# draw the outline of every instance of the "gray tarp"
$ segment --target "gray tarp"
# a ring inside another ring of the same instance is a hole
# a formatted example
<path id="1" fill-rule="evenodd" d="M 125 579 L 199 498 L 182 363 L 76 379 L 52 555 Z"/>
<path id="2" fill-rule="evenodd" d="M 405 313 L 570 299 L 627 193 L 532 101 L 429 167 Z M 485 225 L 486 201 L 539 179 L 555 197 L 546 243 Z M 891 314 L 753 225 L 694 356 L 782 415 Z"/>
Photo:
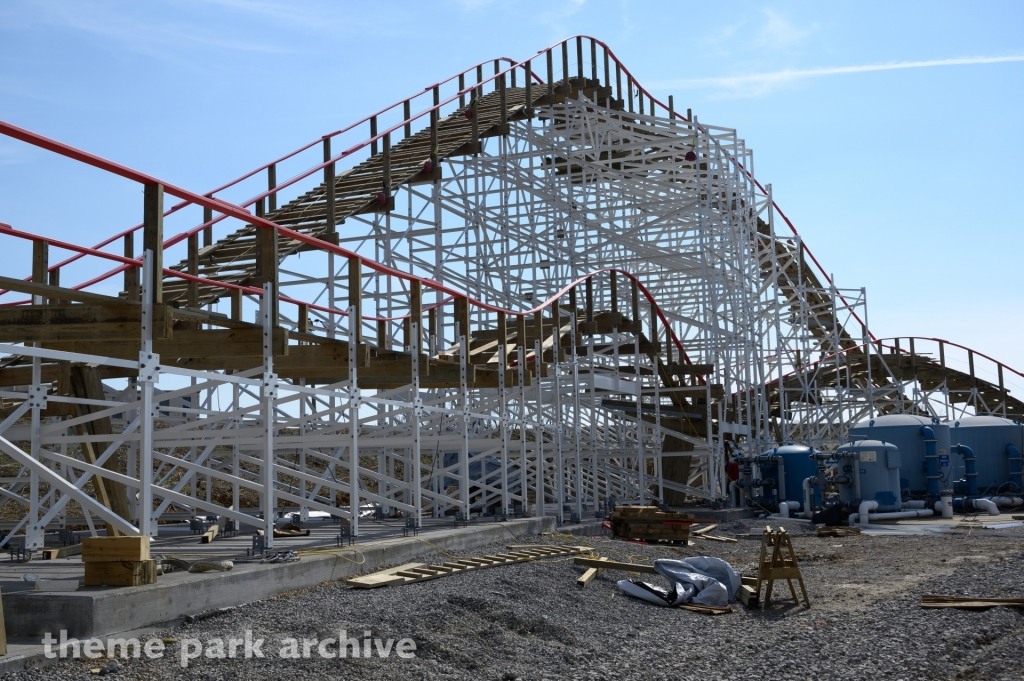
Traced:
<path id="1" fill-rule="evenodd" d="M 668 607 L 689 603 L 717 606 L 724 606 L 735 599 L 741 584 L 741 577 L 725 560 L 707 556 L 699 556 L 679 560 L 667 559 L 655 561 L 654 566 L 656 572 L 667 579 L 672 586 L 668 589 L 637 581 L 621 580 L 617 584 L 624 593 L 660 605 Z"/>

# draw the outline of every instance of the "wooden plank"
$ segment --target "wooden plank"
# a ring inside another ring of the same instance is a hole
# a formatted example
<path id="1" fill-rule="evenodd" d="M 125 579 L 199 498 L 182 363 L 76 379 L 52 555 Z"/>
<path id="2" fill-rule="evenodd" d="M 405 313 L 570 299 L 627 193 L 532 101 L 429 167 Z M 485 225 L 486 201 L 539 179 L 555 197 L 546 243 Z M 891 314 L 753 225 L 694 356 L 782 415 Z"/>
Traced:
<path id="1" fill-rule="evenodd" d="M 228 520 L 227 516 L 221 516 L 215 525 L 213 525 L 201 536 L 200 543 L 204 544 L 211 543 L 216 536 L 223 530 Z M 228 507 L 228 510 L 234 510 L 234 505 Z"/>
<path id="2" fill-rule="evenodd" d="M 51 301 L 57 301 L 61 300 L 98 305 L 122 305 L 129 301 L 121 298 L 96 294 L 43 283 L 31 282 L 4 276 L 0 276 L 0 288 L 43 297 Z"/>
<path id="3" fill-rule="evenodd" d="M 698 535 L 694 538 L 708 540 L 727 543 L 737 543 L 737 539 L 706 534 Z"/>
<path id="4" fill-rule="evenodd" d="M 41 553 L 43 560 L 52 560 L 82 554 L 82 543 L 72 545 L 59 548 L 42 549 Z"/>
<path id="5" fill-rule="evenodd" d="M 590 567 L 584 572 L 582 576 L 577 579 L 577 587 L 584 588 L 597 576 L 600 568 L 596 567 Z M 606 563 L 609 560 L 605 557 L 603 557 L 598 560 Z"/>
<path id="6" fill-rule="evenodd" d="M 167 362 L 177 358 L 217 358 L 250 357 L 263 359 L 263 332 L 258 328 L 240 329 L 215 329 L 211 330 L 185 329 L 176 330 L 172 339 L 154 340 L 153 351 L 161 355 L 161 360 Z M 104 356 L 128 359 L 137 359 L 141 346 L 141 339 L 128 338 L 103 341 L 102 348 L 97 348 L 92 341 L 52 342 L 44 343 L 44 347 L 65 351 L 92 354 L 100 353 Z M 272 345 L 275 356 L 286 356 L 289 351 L 289 333 L 287 329 L 275 328 L 272 334 Z"/>
<path id="7" fill-rule="evenodd" d="M 750 608 L 756 608 L 759 604 L 759 595 L 757 590 L 755 590 L 754 586 L 747 584 L 742 584 L 737 594 L 740 601 Z"/>
<path id="8" fill-rule="evenodd" d="M 5 622 L 3 614 L 2 602 L 0 602 L 0 656 L 6 656 L 8 651 L 7 646 L 7 640 Z"/>
<path id="9" fill-rule="evenodd" d="M 117 561 L 86 562 L 85 567 L 84 586 L 137 586 L 154 583 L 156 579 L 156 561 L 148 559 L 140 561 L 121 560 Z"/>
<path id="10" fill-rule="evenodd" d="M 123 301 L 120 305 L 38 305 L 0 308 L 0 342 L 102 340 L 118 340 L 141 335 L 141 306 Z M 172 338 L 172 317 L 165 305 L 154 305 L 154 339 Z M 102 348 L 96 347 L 92 352 L 101 354 Z"/>
<path id="11" fill-rule="evenodd" d="M 711 531 L 717 527 L 719 523 L 715 523 L 695 530 L 691 530 L 691 534 L 699 536 Z"/>
<path id="12" fill-rule="evenodd" d="M 596 567 L 637 573 L 652 574 L 658 574 L 652 565 L 642 565 L 582 557 L 578 557 L 574 559 L 574 564 L 589 567 Z"/>
<path id="13" fill-rule="evenodd" d="M 123 536 L 121 537 L 90 537 L 83 540 L 81 553 L 83 562 L 109 562 L 132 561 L 136 562 L 150 560 L 150 536 Z"/>

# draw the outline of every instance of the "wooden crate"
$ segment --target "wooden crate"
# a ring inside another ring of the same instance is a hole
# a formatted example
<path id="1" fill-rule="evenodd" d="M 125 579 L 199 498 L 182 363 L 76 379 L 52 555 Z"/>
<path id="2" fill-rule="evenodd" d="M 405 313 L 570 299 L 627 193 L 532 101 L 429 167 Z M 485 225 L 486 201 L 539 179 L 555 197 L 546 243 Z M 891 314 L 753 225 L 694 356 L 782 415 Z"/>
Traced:
<path id="1" fill-rule="evenodd" d="M 156 560 L 151 559 L 140 561 L 98 561 L 85 563 L 84 586 L 139 586 L 156 582 Z"/>
<path id="2" fill-rule="evenodd" d="M 84 539 L 82 543 L 82 561 L 86 563 L 95 562 L 128 561 L 133 562 L 148 561 L 150 557 L 150 536 L 123 536 L 121 537 L 96 537 Z"/>
<path id="3" fill-rule="evenodd" d="M 622 538 L 651 541 L 686 542 L 689 537 L 689 526 L 694 520 L 694 515 L 674 512 L 665 512 L 653 506 L 617 506 L 609 518 L 613 535 Z"/>

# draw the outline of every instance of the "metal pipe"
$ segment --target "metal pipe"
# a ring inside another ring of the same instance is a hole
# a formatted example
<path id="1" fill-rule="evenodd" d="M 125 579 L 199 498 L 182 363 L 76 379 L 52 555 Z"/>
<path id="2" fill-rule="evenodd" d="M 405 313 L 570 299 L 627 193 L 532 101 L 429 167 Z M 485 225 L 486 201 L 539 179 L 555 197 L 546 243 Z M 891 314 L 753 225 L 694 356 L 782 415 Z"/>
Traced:
<path id="1" fill-rule="evenodd" d="M 963 456 L 965 465 L 965 476 L 967 484 L 967 496 L 973 498 L 978 495 L 977 484 L 976 456 L 971 448 L 961 444 L 956 444 L 951 447 L 951 451 L 959 453 Z"/>
<path id="2" fill-rule="evenodd" d="M 1007 455 L 1010 463 L 1010 481 L 1017 486 L 1018 491 L 1024 491 L 1024 469 L 1021 452 L 1014 444 L 1008 444 L 1005 449 Z"/>
<path id="3" fill-rule="evenodd" d="M 937 438 L 933 429 L 927 426 L 923 426 L 920 431 L 921 436 L 925 439 L 926 452 L 924 457 L 926 465 L 927 493 L 928 499 L 933 501 L 939 499 L 939 482 L 941 478 L 939 471 L 939 456 L 937 450 Z"/>

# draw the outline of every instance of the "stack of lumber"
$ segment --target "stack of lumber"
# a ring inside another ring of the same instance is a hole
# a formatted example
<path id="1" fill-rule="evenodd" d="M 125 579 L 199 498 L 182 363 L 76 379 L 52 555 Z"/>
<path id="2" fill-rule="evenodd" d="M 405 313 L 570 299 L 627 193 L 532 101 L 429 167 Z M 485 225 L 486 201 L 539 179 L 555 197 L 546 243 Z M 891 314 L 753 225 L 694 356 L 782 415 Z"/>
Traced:
<path id="1" fill-rule="evenodd" d="M 150 536 L 120 536 L 118 537 L 97 537 L 84 539 L 81 546 L 82 561 L 85 565 L 84 586 L 139 586 L 156 582 L 156 561 L 150 558 Z"/>
<path id="2" fill-rule="evenodd" d="M 861 534 L 861 527 L 828 526 L 816 528 L 815 533 L 817 537 L 840 537 L 857 535 Z"/>
<path id="3" fill-rule="evenodd" d="M 933 594 L 922 595 L 921 604 L 922 608 L 950 608 L 983 609 L 998 606 L 1024 608 L 1024 598 L 1003 598 L 961 597 Z"/>
<path id="4" fill-rule="evenodd" d="M 689 527 L 695 520 L 694 515 L 675 512 L 664 512 L 653 506 L 616 506 L 614 512 L 609 517 L 612 533 L 616 537 L 654 542 L 660 541 L 686 544 L 689 538 Z"/>

